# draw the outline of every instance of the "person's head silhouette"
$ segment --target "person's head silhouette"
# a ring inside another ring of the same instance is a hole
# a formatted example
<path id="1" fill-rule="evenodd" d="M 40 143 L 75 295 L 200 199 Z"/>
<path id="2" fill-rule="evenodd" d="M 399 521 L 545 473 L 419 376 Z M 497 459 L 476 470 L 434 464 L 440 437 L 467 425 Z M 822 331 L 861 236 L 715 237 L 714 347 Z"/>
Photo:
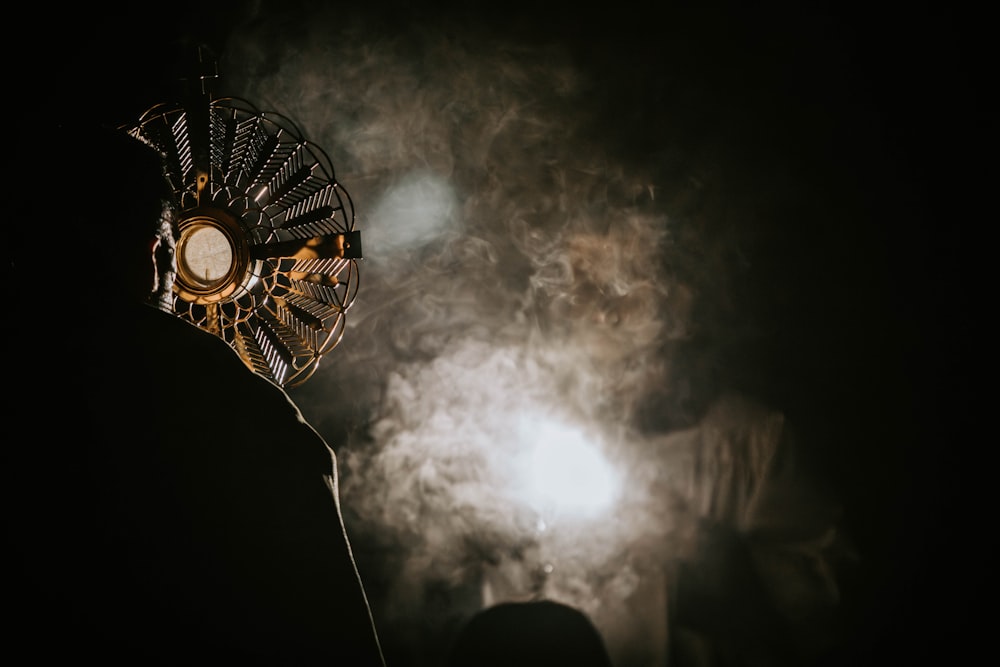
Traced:
<path id="1" fill-rule="evenodd" d="M 581 611 L 565 604 L 549 600 L 501 603 L 478 612 L 466 623 L 453 645 L 447 663 L 448 667 L 526 667 L 568 665 L 576 667 L 611 667 L 612 663 L 600 633 L 589 618 Z"/>

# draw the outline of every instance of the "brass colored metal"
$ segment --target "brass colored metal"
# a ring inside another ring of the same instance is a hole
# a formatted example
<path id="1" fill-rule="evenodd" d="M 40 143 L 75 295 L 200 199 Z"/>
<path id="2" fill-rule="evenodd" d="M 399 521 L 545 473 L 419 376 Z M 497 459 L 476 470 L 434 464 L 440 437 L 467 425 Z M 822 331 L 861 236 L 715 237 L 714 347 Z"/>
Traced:
<path id="1" fill-rule="evenodd" d="M 193 303 L 204 304 L 237 298 L 241 294 L 249 275 L 250 260 L 248 243 L 237 221 L 224 210 L 211 208 L 196 208 L 180 221 L 178 228 L 179 236 L 176 253 L 178 267 L 175 290 L 180 298 Z"/>
<path id="2" fill-rule="evenodd" d="M 261 112 L 248 102 L 238 98 L 210 99 L 202 94 L 180 105 L 158 105 L 148 110 L 128 132 L 154 146 L 162 153 L 178 213 L 177 273 L 172 304 L 173 313 L 227 341 L 253 371 L 282 386 L 297 386 L 313 375 L 322 357 L 339 344 L 345 329 L 345 317 L 357 294 L 362 244 L 350 196 L 336 180 L 332 165 L 324 152 L 304 139 L 296 125 L 279 114 Z"/>

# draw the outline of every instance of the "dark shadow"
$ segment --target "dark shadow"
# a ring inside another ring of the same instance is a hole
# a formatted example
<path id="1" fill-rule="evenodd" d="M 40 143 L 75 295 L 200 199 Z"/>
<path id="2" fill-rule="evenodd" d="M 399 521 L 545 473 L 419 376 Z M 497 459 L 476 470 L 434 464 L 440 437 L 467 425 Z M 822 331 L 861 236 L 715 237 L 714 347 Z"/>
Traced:
<path id="1" fill-rule="evenodd" d="M 447 667 L 492 667 L 509 666 L 524 667 L 564 665 L 579 667 L 611 667 L 612 663 L 600 633 L 587 616 L 575 608 L 553 601 L 542 601 L 502 603 L 480 611 L 469 620 L 456 639 L 449 656 Z"/>

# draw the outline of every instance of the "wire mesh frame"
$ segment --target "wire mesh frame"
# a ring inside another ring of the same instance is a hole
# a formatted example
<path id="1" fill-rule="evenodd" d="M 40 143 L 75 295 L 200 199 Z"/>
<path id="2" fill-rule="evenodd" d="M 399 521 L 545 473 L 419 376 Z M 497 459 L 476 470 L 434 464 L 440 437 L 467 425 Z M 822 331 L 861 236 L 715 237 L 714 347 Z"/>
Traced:
<path id="1" fill-rule="evenodd" d="M 352 198 L 336 180 L 334 168 L 323 150 L 305 140 L 295 123 L 278 113 L 262 112 L 244 99 L 228 97 L 208 101 L 207 133 L 192 131 L 193 120 L 183 105 L 160 104 L 148 110 L 128 132 L 155 146 L 164 157 L 168 182 L 173 190 L 181 221 L 190 212 L 210 207 L 235 219 L 249 249 L 250 262 L 231 296 L 212 303 L 197 303 L 175 293 L 171 303 L 174 314 L 224 339 L 253 371 L 284 387 L 299 386 L 313 375 L 321 359 L 339 344 L 345 331 L 345 316 L 357 296 L 359 274 L 357 258 L 344 256 L 342 240 L 356 228 Z M 207 158 L 207 169 L 199 168 L 199 154 Z"/>

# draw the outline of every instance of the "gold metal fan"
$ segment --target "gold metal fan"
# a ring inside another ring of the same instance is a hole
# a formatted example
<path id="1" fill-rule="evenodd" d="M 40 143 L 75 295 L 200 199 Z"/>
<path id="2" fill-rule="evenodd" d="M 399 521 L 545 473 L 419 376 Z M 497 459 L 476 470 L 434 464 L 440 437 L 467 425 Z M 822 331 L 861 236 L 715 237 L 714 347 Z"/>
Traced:
<path id="1" fill-rule="evenodd" d="M 178 316 L 226 340 L 253 371 L 284 387 L 297 386 L 313 375 L 322 357 L 339 344 L 344 332 L 346 314 L 357 294 L 362 241 L 355 225 L 353 202 L 336 179 L 331 162 L 322 150 L 305 140 L 295 124 L 280 114 L 261 112 L 246 100 L 233 97 L 213 99 L 206 94 L 194 94 L 183 103 L 154 105 L 127 132 L 153 145 L 165 156 L 167 177 L 176 197 L 178 214 L 177 273 L 171 309 Z"/>

